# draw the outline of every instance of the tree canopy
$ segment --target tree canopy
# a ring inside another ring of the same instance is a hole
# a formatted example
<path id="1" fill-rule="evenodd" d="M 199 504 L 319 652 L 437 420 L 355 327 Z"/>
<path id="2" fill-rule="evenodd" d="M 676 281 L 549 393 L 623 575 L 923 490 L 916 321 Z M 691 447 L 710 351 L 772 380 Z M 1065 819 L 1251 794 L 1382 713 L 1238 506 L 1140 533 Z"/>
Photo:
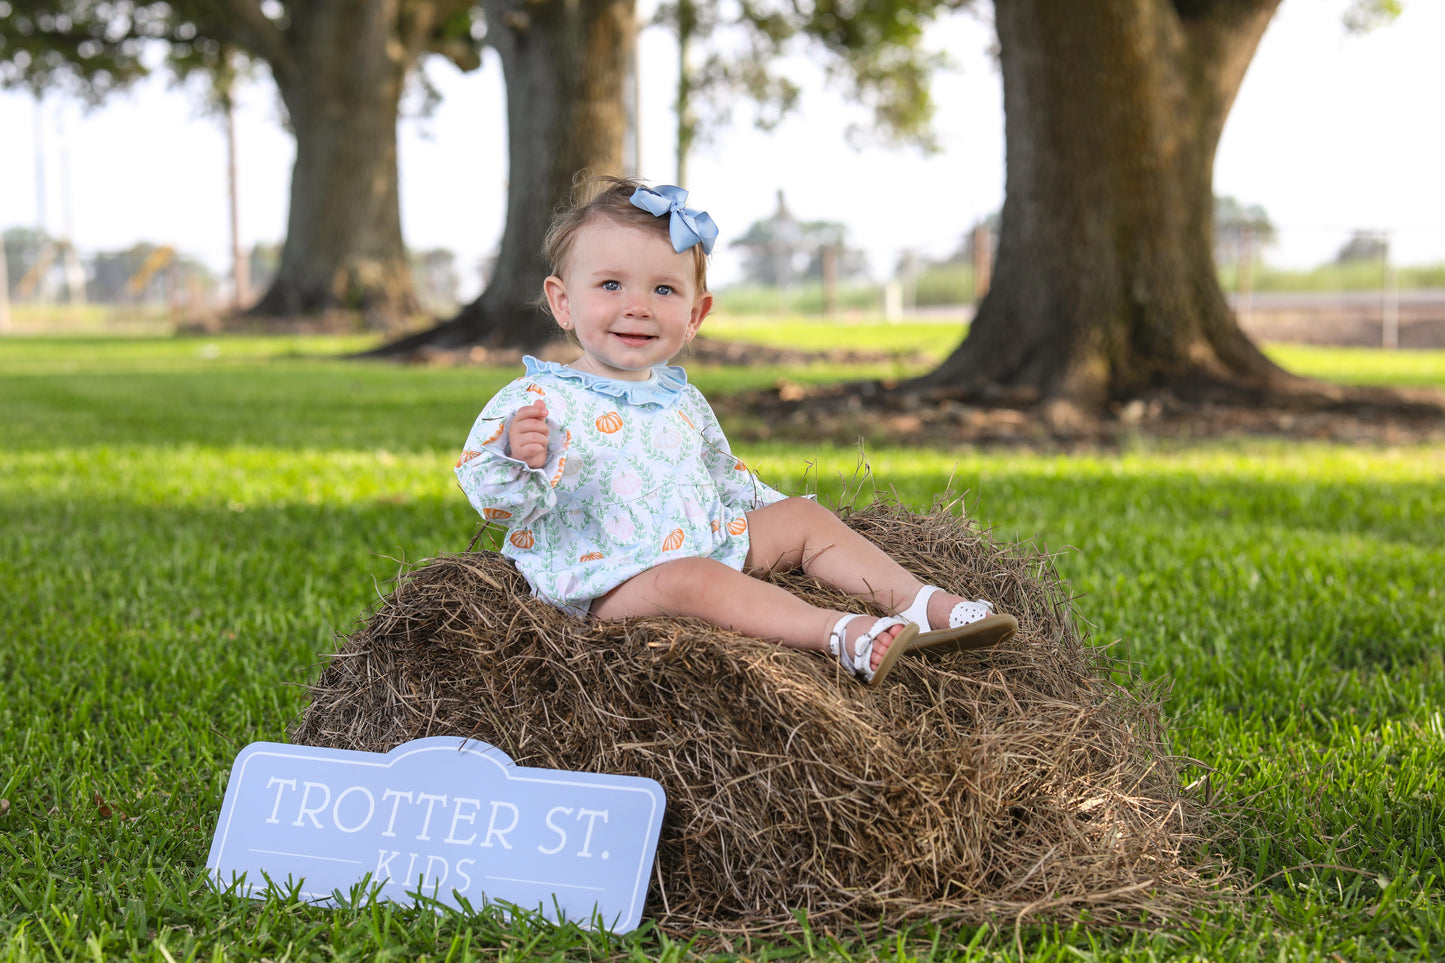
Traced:
<path id="1" fill-rule="evenodd" d="M 862 4 L 826 0 L 806 6 L 777 0 L 747 0 L 734 4 L 671 0 L 659 6 L 655 20 L 676 33 L 680 47 L 676 145 L 680 172 L 686 169 L 686 156 L 694 142 L 708 142 L 730 122 L 736 105 L 749 102 L 755 110 L 754 123 L 762 129 L 772 129 L 799 105 L 799 85 L 777 67 L 787 52 L 815 47 L 823 50 L 822 66 L 830 83 L 839 85 L 871 115 L 871 125 L 854 125 L 848 132 L 856 138 L 875 133 L 892 142 L 933 150 L 937 147 L 932 125 L 936 107 L 931 88 L 932 74 L 947 61 L 944 54 L 928 51 L 923 43 L 927 26 L 943 14 L 970 5 L 973 0 L 899 0 Z"/>

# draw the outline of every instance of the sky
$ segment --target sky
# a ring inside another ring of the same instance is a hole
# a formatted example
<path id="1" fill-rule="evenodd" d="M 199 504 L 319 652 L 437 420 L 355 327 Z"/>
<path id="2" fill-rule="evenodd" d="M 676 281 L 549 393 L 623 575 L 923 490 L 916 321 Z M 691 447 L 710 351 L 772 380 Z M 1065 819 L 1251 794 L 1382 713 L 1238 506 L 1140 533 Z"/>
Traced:
<path id="1" fill-rule="evenodd" d="M 1445 126 L 1438 121 L 1445 74 L 1437 43 L 1445 34 L 1445 2 L 1408 0 L 1399 20 L 1366 36 L 1347 35 L 1341 19 L 1349 0 L 1284 0 L 1247 73 L 1216 154 L 1215 193 L 1264 207 L 1280 235 L 1265 259 L 1279 266 L 1304 267 L 1329 260 L 1355 229 L 1389 230 L 1394 260 L 1401 264 L 1445 262 Z M 889 277 L 906 250 L 927 258 L 947 256 L 972 224 L 1001 206 L 1004 184 L 1002 95 L 988 6 L 955 16 L 931 28 L 927 43 L 949 55 L 953 66 L 935 78 L 939 154 L 870 141 L 856 147 L 844 130 L 865 119 L 804 56 L 790 59 L 788 71 L 805 86 L 800 110 L 770 134 L 754 130 L 745 108 L 691 159 L 689 204 L 708 211 L 723 229 L 711 268 L 714 287 L 739 278 L 739 257 L 725 242 L 775 210 L 780 190 L 797 219 L 843 221 L 850 244 L 867 252 L 874 277 Z M 53 236 L 70 237 L 83 253 L 122 249 L 141 241 L 170 244 L 227 275 L 229 251 L 225 140 L 220 119 L 203 111 L 198 90 L 155 77 L 93 109 L 57 95 L 38 103 L 28 94 L 0 91 L 0 228 L 44 226 Z M 481 289 L 480 263 L 496 249 L 504 216 L 506 173 L 505 116 L 500 66 L 487 54 L 480 70 L 464 74 L 439 61 L 427 68 L 444 99 L 431 116 L 402 119 L 399 148 L 403 235 L 412 249 L 444 247 L 457 253 L 467 299 Z M 243 88 L 237 120 L 241 240 L 245 244 L 278 242 L 284 235 L 293 148 L 270 80 L 263 75 Z M 640 174 L 655 183 L 675 181 L 671 137 L 677 50 L 664 29 L 652 28 L 640 39 Z"/>

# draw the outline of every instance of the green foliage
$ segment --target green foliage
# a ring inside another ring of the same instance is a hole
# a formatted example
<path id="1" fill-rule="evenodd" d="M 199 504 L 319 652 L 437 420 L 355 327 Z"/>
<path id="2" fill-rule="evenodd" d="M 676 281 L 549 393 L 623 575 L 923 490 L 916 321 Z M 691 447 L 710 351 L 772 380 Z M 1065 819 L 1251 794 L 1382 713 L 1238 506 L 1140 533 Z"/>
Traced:
<path id="1" fill-rule="evenodd" d="M 323 4 L 284 0 L 233 0 L 227 3 L 193 0 L 0 0 L 0 85 L 28 87 L 42 93 L 62 88 L 94 102 L 150 72 L 150 60 L 144 54 L 153 44 L 164 44 L 167 65 L 180 77 L 202 72 L 212 80 L 212 98 L 219 103 L 228 98 L 231 80 L 251 66 L 234 60 L 236 54 L 268 65 L 273 76 L 286 77 L 306 68 L 293 26 L 299 22 L 303 34 Z M 471 30 L 478 9 L 462 0 L 430 0 L 427 16 L 433 29 L 411 36 L 412 26 L 395 14 L 389 27 L 399 38 L 406 28 L 408 43 L 424 42 L 425 51 L 442 53 L 467 70 L 478 62 Z"/>
<path id="2" fill-rule="evenodd" d="M 823 308 L 823 291 L 821 281 L 798 284 L 787 290 L 772 286 L 749 284 L 734 285 L 718 292 L 719 310 L 732 314 L 763 316 L 794 313 L 820 316 Z M 839 283 L 837 294 L 838 307 L 845 311 L 863 311 L 881 315 L 883 308 L 882 289 L 874 283 Z"/>
<path id="3" fill-rule="evenodd" d="M 1346 29 L 1352 33 L 1361 34 L 1369 32 L 1393 22 L 1403 12 L 1404 4 L 1401 0 L 1352 0 L 1344 14 L 1343 21 Z"/>
<path id="4" fill-rule="evenodd" d="M 913 283 L 915 305 L 921 307 L 971 304 L 976 300 L 975 273 L 972 263 L 942 263 L 928 265 L 919 273 Z"/>
<path id="5" fill-rule="evenodd" d="M 1263 208 L 1258 204 L 1247 205 L 1230 196 L 1216 196 L 1214 207 L 1215 257 L 1218 264 L 1233 264 L 1243 256 L 1255 257 L 1258 249 L 1272 245 L 1276 239 L 1276 229 Z"/>
<path id="6" fill-rule="evenodd" d="M 1377 260 L 1329 264 L 1306 270 L 1285 269 L 1256 264 L 1252 278 L 1253 290 L 1263 292 L 1381 291 L 1384 285 L 1384 268 Z M 1404 266 L 1397 268 L 1397 284 L 1402 291 L 1445 287 L 1445 263 L 1430 265 Z M 1237 276 L 1232 266 L 1221 266 L 1220 281 L 1226 291 L 1237 290 Z"/>
<path id="7" fill-rule="evenodd" d="M 816 44 L 831 55 L 825 66 L 831 79 L 845 85 L 852 100 L 870 110 L 873 130 L 892 140 L 913 144 L 929 151 L 937 149 L 931 126 L 934 109 L 929 78 L 947 59 L 921 47 L 926 25 L 946 13 L 968 5 L 971 0 L 928 0 L 920 2 L 841 3 L 831 0 L 802 5 L 774 0 L 747 0 L 733 7 L 721 4 L 676 0 L 659 7 L 658 21 L 669 25 L 690 42 L 707 44 L 700 66 L 684 78 L 679 99 L 689 120 L 683 141 L 704 140 L 715 130 L 691 117 L 709 117 L 714 128 L 729 117 L 733 100 L 745 96 L 757 106 L 757 124 L 766 130 L 797 106 L 798 86 L 776 70 L 776 63 L 802 40 Z"/>
<path id="8" fill-rule="evenodd" d="M 1347 264 L 1330 264 L 1307 270 L 1285 269 L 1256 264 L 1251 275 L 1252 291 L 1285 293 L 1383 290 L 1384 271 L 1380 262 L 1358 261 Z M 719 310 L 744 315 L 768 315 L 779 313 L 821 314 L 822 290 L 817 283 L 800 285 L 785 293 L 769 286 L 750 284 L 735 285 L 718 291 Z M 916 275 L 914 302 L 918 307 L 966 305 L 974 302 L 974 273 L 971 264 L 949 263 L 928 264 Z M 857 283 L 839 286 L 839 307 L 882 314 L 884 300 L 883 285 Z M 1400 291 L 1445 288 L 1445 264 L 1402 266 L 1395 270 Z M 1233 264 L 1221 263 L 1218 269 L 1220 284 L 1227 293 L 1238 289 L 1238 272 Z"/>
<path id="9" fill-rule="evenodd" d="M 477 524 L 449 470 L 475 411 L 514 370 L 402 368 L 329 359 L 359 340 L 8 338 L 0 348 L 0 684 L 0 959 L 684 960 L 697 954 L 686 938 L 649 929 L 621 938 L 536 922 L 365 904 L 323 911 L 289 897 L 254 903 L 210 890 L 202 869 L 231 760 L 245 741 L 282 738 L 336 632 L 348 632 L 406 560 L 463 549 Z M 747 959 L 1091 960 L 1434 959 L 1445 942 L 1445 620 L 1438 574 L 1445 566 L 1445 445 L 1378 449 L 1256 441 L 1065 456 L 1018 452 L 901 450 L 875 437 L 867 454 L 877 482 L 922 505 L 954 482 L 972 515 L 1002 538 L 1034 538 L 1053 549 L 1097 644 L 1119 643 L 1146 678 L 1173 681 L 1169 721 L 1176 749 L 1209 766 L 1215 798 L 1231 814 L 1220 848 L 1254 888 L 1163 934 L 997 924 L 828 934 L 803 927 L 793 937 L 749 943 Z M 775 485 L 837 497 L 855 476 L 856 450 L 771 444 L 741 448 Z M 847 327 L 741 319 L 731 323 L 779 338 L 828 335 L 834 344 L 945 341 L 945 326 Z M 1410 360 L 1433 356 L 1436 385 L 1445 353 L 1373 352 L 1374 380 L 1397 383 L 1423 377 Z M 706 391 L 782 373 L 697 369 L 693 379 Z M 1318 368 L 1358 369 L 1365 355 L 1290 348 Z"/>
<path id="10" fill-rule="evenodd" d="M 30 88 L 38 94 L 64 87 L 95 100 L 147 73 L 142 56 L 148 41 L 165 39 L 170 33 L 164 4 L 101 0 L 69 0 L 61 4 L 48 0 L 3 0 L 0 4 L 0 86 Z"/>
<path id="11" fill-rule="evenodd" d="M 7 0 L 0 4 L 0 82 L 7 86 L 27 86 L 39 93 L 62 89 L 95 102 L 151 71 L 146 52 L 155 43 L 165 45 L 169 64 L 182 76 L 196 70 L 208 70 L 224 78 L 231 75 L 224 55 L 228 46 L 243 44 L 251 29 L 241 25 L 245 18 L 206 0 L 37 0 Z M 265 22 L 259 5 L 253 15 Z"/>

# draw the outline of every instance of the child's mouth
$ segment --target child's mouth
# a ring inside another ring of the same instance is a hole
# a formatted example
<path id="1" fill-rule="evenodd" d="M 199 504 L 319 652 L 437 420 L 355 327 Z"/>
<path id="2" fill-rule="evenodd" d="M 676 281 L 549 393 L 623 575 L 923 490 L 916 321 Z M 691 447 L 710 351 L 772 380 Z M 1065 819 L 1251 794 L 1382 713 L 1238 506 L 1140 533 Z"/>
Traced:
<path id="1" fill-rule="evenodd" d="M 645 345 L 655 340 L 655 336 L 642 334 L 636 334 L 618 333 L 613 335 L 625 344 L 636 347 Z"/>

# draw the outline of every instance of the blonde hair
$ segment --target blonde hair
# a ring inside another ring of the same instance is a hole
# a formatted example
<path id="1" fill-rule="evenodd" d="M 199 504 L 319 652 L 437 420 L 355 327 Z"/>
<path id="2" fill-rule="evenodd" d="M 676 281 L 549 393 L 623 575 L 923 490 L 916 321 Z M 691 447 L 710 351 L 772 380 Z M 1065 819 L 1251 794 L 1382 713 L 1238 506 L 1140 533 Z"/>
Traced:
<path id="1" fill-rule="evenodd" d="M 569 199 L 555 213 L 544 238 L 542 252 L 552 275 L 560 276 L 569 259 L 577 237 L 585 227 L 596 220 L 604 218 L 617 224 L 654 233 L 670 243 L 670 218 L 657 216 L 632 204 L 630 200 L 636 189 L 649 186 L 634 178 L 612 175 L 585 174 L 580 176 Z M 707 292 L 706 274 L 708 258 L 699 242 L 690 249 L 693 256 L 697 295 Z M 538 301 L 543 310 L 550 314 L 550 309 L 544 296 Z M 575 332 L 569 330 L 565 333 L 570 341 L 578 344 Z"/>

